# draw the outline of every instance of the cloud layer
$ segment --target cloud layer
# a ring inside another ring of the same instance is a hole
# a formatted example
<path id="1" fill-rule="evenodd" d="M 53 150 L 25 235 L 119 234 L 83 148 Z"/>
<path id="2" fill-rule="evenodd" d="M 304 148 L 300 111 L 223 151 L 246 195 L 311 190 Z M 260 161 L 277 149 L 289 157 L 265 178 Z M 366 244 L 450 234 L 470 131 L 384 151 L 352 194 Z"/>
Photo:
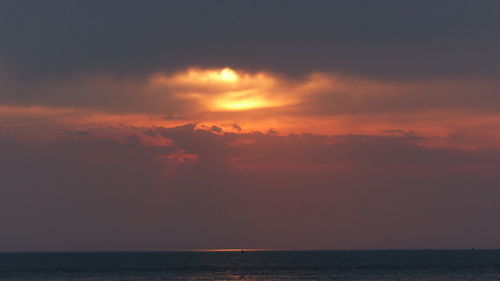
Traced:
<path id="1" fill-rule="evenodd" d="M 313 249 L 328 248 L 422 248 L 491 247 L 499 243 L 500 228 L 496 227 L 494 214 L 499 212 L 495 199 L 498 195 L 500 153 L 496 151 L 465 151 L 453 149 L 427 148 L 414 144 L 422 138 L 413 136 L 399 136 L 385 137 L 348 135 L 326 136 L 304 134 L 281 136 L 259 133 L 238 134 L 234 133 L 219 134 L 188 125 L 172 128 L 115 128 L 60 132 L 56 139 L 44 142 L 32 141 L 16 142 L 3 136 L 1 140 L 1 175 L 3 180 L 0 222 L 10 230 L 2 233 L 1 249 L 10 250 L 140 249 L 144 250 L 213 248 L 228 247 Z"/>
<path id="2" fill-rule="evenodd" d="M 0 149 L 0 228 L 0 250 L 150 250 L 231 248 L 343 249 L 358 248 L 499 248 L 500 231 L 493 215 L 498 213 L 500 146 L 499 46 L 500 6 L 498 1 L 337 1 L 146 1 L 5 1 L 0 2 Z"/>

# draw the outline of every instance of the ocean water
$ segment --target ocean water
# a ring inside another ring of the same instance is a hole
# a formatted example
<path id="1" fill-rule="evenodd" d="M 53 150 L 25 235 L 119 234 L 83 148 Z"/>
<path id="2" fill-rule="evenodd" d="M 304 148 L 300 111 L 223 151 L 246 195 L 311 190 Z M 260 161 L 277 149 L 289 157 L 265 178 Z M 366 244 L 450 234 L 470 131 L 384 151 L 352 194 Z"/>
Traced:
<path id="1" fill-rule="evenodd" d="M 421 251 L 292 251 L 232 252 L 130 252 L 88 253 L 0 253 L 0 280 L 76 280 L 80 281 L 151 280 L 437 280 L 500 280 L 500 250 L 423 250 Z"/>

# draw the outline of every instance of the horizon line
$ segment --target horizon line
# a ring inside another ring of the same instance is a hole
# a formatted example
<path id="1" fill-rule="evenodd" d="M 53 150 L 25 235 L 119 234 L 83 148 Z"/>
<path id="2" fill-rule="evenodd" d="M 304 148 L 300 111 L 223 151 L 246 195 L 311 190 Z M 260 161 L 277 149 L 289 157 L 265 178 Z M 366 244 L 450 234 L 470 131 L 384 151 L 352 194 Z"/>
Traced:
<path id="1" fill-rule="evenodd" d="M 0 250 L 0 254 L 9 253 L 170 253 L 183 252 L 187 253 L 190 252 L 205 253 L 238 252 L 242 251 L 247 252 L 325 252 L 332 251 L 330 252 L 367 251 L 440 251 L 450 251 L 493 250 L 500 250 L 500 248 L 476 248 L 473 247 L 469 248 L 402 248 L 398 249 L 390 248 L 358 249 L 283 249 L 249 248 L 235 248 L 191 249 L 181 249 L 159 250 L 24 250 L 12 251 L 8 250 L 6 251 Z"/>

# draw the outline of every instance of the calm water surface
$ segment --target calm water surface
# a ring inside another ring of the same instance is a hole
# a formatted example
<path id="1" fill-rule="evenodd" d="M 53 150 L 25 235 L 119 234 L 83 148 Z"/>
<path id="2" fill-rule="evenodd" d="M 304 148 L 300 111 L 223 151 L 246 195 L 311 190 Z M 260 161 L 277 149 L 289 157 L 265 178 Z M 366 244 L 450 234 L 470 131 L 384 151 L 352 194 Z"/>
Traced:
<path id="1" fill-rule="evenodd" d="M 0 280 L 79 280 L 83 281 L 148 280 L 437 280 L 500 280 L 500 250 L 456 250 L 444 251 L 430 250 L 428 251 L 306 251 L 238 252 L 144 252 L 120 253 L 0 253 Z"/>

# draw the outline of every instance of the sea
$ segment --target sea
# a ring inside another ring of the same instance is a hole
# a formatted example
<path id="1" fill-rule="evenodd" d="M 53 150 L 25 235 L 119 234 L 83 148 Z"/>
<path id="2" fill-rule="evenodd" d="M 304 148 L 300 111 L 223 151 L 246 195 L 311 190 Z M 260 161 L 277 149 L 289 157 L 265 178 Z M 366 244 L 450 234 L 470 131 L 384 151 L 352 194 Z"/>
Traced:
<path id="1" fill-rule="evenodd" d="M 182 280 L 353 280 L 500 280 L 500 250 L 371 250 L 367 251 L 250 251 L 212 252 L 204 251 L 182 252 L 86 252 L 42 253 L 0 253 L 0 280 L 43 280 L 60 281 L 64 280 L 85 281 L 105 281 Z"/>

